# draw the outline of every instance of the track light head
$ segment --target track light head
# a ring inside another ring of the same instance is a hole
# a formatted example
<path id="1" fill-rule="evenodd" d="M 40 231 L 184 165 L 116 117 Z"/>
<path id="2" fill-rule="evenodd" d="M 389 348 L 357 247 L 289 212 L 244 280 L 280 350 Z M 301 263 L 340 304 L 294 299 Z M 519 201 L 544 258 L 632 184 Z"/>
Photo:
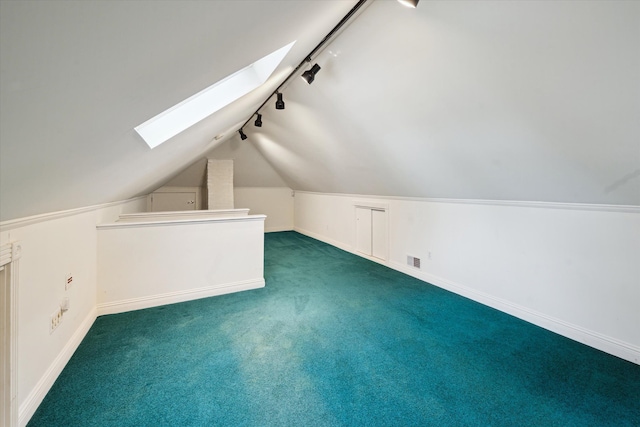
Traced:
<path id="1" fill-rule="evenodd" d="M 239 132 L 241 139 L 242 140 L 246 140 L 248 138 L 246 134 L 244 133 L 242 127 L 239 131 Z"/>
<path id="2" fill-rule="evenodd" d="M 399 3 L 405 6 L 413 8 L 416 8 L 418 4 L 419 0 L 398 0 Z"/>
<path id="3" fill-rule="evenodd" d="M 320 71 L 321 68 L 317 63 L 313 65 L 311 69 L 304 72 L 301 76 L 308 84 L 311 84 L 314 80 L 316 74 Z"/>
<path id="4" fill-rule="evenodd" d="M 283 96 L 282 94 L 278 92 L 277 95 L 277 100 L 275 106 L 276 109 L 281 110 L 285 109 L 285 104 L 283 100 Z"/>
<path id="5" fill-rule="evenodd" d="M 256 127 L 262 127 L 262 115 L 258 113 L 254 124 L 255 124 Z"/>

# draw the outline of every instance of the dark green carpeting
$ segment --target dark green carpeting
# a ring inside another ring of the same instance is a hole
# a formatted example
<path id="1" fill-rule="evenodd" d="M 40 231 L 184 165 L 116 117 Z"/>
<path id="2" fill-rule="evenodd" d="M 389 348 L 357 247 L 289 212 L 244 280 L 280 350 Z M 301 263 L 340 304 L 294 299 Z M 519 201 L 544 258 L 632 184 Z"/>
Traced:
<path id="1" fill-rule="evenodd" d="M 387 426 L 640 426 L 640 367 L 585 346 L 443 290 L 293 232 L 267 234 L 265 240 L 265 275 L 267 287 L 263 289 L 99 318 L 31 420 L 29 426 Z"/>

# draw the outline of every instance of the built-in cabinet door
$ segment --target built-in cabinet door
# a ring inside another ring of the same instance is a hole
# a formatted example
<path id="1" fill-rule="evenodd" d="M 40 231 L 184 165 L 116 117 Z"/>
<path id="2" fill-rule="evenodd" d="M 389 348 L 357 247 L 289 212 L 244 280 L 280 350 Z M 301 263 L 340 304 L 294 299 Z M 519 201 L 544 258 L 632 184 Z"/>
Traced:
<path id="1" fill-rule="evenodd" d="M 177 211 L 196 210 L 196 192 L 156 192 L 151 195 L 151 211 L 155 212 L 166 211 Z"/>
<path id="2" fill-rule="evenodd" d="M 383 260 L 387 259 L 388 238 L 387 215 L 386 210 L 366 207 L 356 206 L 356 251 L 366 255 L 375 257 Z"/>
<path id="3" fill-rule="evenodd" d="M 371 210 L 372 220 L 372 256 L 378 258 L 385 260 L 387 259 L 388 235 L 387 218 L 387 214 L 385 210 L 378 210 L 374 209 Z"/>
<path id="4" fill-rule="evenodd" d="M 372 255 L 372 221 L 371 208 L 356 207 L 356 251 L 363 253 L 370 256 Z"/>

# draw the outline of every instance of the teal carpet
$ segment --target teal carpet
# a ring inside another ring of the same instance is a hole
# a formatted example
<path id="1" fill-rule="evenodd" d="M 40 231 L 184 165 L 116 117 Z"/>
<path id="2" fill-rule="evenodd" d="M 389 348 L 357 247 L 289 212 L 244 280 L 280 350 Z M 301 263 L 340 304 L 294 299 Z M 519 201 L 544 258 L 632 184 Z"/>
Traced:
<path id="1" fill-rule="evenodd" d="M 640 426 L 640 367 L 567 339 L 497 311 L 294 232 L 266 234 L 265 239 L 265 277 L 267 286 L 263 289 L 115 315 L 99 317 L 33 417 L 28 426 L 492 426 Z"/>

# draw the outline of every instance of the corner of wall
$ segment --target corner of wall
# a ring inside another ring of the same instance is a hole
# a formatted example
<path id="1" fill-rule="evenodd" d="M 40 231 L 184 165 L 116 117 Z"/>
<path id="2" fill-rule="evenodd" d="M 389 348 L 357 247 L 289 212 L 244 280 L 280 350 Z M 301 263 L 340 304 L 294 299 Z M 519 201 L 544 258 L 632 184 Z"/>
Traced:
<path id="1" fill-rule="evenodd" d="M 20 427 L 25 427 L 64 368 L 90 329 L 97 317 L 97 312 L 95 306 L 86 317 L 47 370 L 19 407 L 19 417 L 18 422 Z"/>
<path id="2" fill-rule="evenodd" d="M 144 211 L 144 196 L 128 200 L 17 219 L 0 223 L 0 236 L 3 240 L 20 241 L 21 251 L 17 288 L 18 323 L 17 342 L 17 365 L 11 366 L 17 373 L 17 390 L 18 424 L 25 426 L 96 319 L 97 267 L 97 224 L 115 221 L 120 214 Z M 64 313 L 62 323 L 53 331 L 49 330 L 51 315 L 66 298 L 70 301 L 69 309 Z M 67 286 L 67 275 L 73 275 L 73 285 Z"/>

